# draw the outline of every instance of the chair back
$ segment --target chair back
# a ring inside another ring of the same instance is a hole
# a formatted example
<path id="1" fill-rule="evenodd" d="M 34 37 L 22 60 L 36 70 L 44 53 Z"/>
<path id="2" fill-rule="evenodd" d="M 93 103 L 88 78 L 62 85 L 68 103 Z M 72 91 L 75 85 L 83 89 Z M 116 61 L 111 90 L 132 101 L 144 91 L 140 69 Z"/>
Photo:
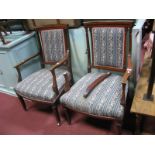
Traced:
<path id="1" fill-rule="evenodd" d="M 88 53 L 90 50 L 89 44 L 91 44 L 91 54 L 89 52 L 88 56 L 89 56 L 88 59 L 90 59 L 88 63 L 91 63 L 90 66 L 91 67 L 102 69 L 106 69 L 108 70 L 124 72 L 126 70 L 127 62 L 126 62 L 128 50 L 127 49 L 127 39 L 129 28 L 130 28 L 132 24 L 130 23 L 124 23 L 126 24 L 121 23 L 117 23 L 111 22 L 113 23 L 102 22 L 96 23 L 98 22 L 95 23 L 88 23 L 84 24 L 85 27 L 87 32 L 86 33 L 87 41 Z M 89 41 L 89 31 L 90 33 L 91 39 L 91 43 Z"/>
<path id="2" fill-rule="evenodd" d="M 65 55 L 67 52 L 68 47 L 68 43 L 67 39 L 68 39 L 67 35 L 68 35 L 67 29 L 67 25 L 55 25 L 57 26 L 52 26 L 48 27 L 38 28 L 39 35 L 41 44 L 42 52 L 45 64 L 46 63 L 53 64 L 63 59 Z"/>

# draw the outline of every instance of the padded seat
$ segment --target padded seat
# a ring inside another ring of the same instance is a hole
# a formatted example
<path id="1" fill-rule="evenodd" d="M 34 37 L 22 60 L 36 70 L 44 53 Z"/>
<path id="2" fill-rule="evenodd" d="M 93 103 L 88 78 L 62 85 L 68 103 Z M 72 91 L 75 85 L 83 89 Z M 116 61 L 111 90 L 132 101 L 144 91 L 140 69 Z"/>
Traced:
<path id="1" fill-rule="evenodd" d="M 122 79 L 122 76 L 113 74 L 107 78 L 94 88 L 94 89 L 89 95 L 87 98 L 84 98 L 83 95 L 88 85 L 89 85 L 95 80 L 104 73 L 88 73 L 72 86 L 71 89 L 60 98 L 60 102 L 65 106 L 73 110 L 98 116 L 102 116 L 115 117 L 121 119 L 123 118 L 124 112 L 124 108 L 120 103 L 122 92 L 122 87 L 121 83 Z"/>
<path id="2" fill-rule="evenodd" d="M 51 102 L 53 97 L 55 97 L 55 93 L 52 88 L 52 74 L 48 69 L 44 68 L 32 74 L 26 78 L 22 81 L 17 84 L 16 89 L 15 87 L 16 92 L 23 96 L 28 97 L 31 99 L 41 100 L 45 101 L 49 101 Z M 69 73 L 66 69 L 62 68 L 57 68 L 55 71 L 55 72 L 57 79 L 58 90 L 60 90 L 63 86 L 65 82 L 65 80 L 63 75 L 65 72 Z"/>

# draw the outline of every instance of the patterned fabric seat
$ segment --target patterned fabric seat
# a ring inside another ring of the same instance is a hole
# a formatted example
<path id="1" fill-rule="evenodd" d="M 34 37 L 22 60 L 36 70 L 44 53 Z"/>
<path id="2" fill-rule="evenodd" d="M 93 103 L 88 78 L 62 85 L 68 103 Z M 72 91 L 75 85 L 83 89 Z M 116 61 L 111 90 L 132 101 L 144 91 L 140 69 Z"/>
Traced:
<path id="1" fill-rule="evenodd" d="M 113 74 L 103 81 L 97 86 L 95 88 L 89 95 L 87 98 L 84 98 L 83 95 L 88 85 L 89 85 L 100 76 L 101 76 L 102 73 L 88 73 L 72 86 L 71 89 L 60 98 L 60 102 L 65 106 L 73 110 L 98 116 L 104 116 L 115 117 L 121 119 L 123 116 L 124 112 L 124 108 L 120 103 L 122 90 L 121 79 L 122 81 L 122 76 L 117 75 Z"/>
<path id="2" fill-rule="evenodd" d="M 32 74 L 26 78 L 22 81 L 18 83 L 15 89 L 20 95 L 27 97 L 31 99 L 34 99 L 46 101 L 52 101 L 52 98 L 55 97 L 55 93 L 52 88 L 52 76 L 51 72 L 47 69 L 42 69 Z M 63 68 L 59 68 L 55 70 L 56 75 L 57 79 L 58 90 L 60 90 L 64 84 L 65 82 L 63 75 L 65 72 L 69 73 L 68 71 Z"/>

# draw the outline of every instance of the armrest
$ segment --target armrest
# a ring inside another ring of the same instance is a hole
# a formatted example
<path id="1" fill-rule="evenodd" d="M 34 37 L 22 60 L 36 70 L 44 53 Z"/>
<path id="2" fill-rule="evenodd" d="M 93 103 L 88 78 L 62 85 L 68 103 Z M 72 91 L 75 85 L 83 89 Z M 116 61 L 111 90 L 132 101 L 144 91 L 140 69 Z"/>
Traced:
<path id="1" fill-rule="evenodd" d="M 70 80 L 71 80 L 69 75 L 67 74 L 69 73 L 64 73 L 65 83 L 64 88 L 65 92 L 69 91 L 71 86 Z"/>
<path id="2" fill-rule="evenodd" d="M 130 76 L 132 72 L 132 70 L 131 69 L 127 69 L 122 78 L 122 84 L 126 84 L 128 79 Z"/>
<path id="3" fill-rule="evenodd" d="M 53 65 L 51 69 L 50 70 L 50 71 L 54 70 L 64 64 L 68 59 L 69 55 L 69 51 L 67 51 L 67 53 L 63 59 L 55 64 L 56 65 Z"/>
<path id="4" fill-rule="evenodd" d="M 15 66 L 13 67 L 17 69 L 18 68 L 22 65 L 29 61 L 37 56 L 39 56 L 41 54 L 39 53 L 36 54 L 26 59 L 19 63 Z"/>
<path id="5" fill-rule="evenodd" d="M 128 66 L 126 71 L 123 76 L 122 80 L 122 84 L 126 84 L 126 83 L 132 72 L 132 68 L 131 57 L 132 56 L 128 55 Z"/>
<path id="6" fill-rule="evenodd" d="M 57 68 L 64 64 L 68 59 L 69 53 L 68 49 L 67 52 L 67 54 L 65 56 L 62 60 L 58 62 L 53 66 L 52 67 L 50 70 L 52 74 L 53 78 L 52 81 L 53 79 L 53 86 L 52 87 L 55 93 L 58 94 L 59 94 L 59 92 L 56 79 L 55 70 Z"/>
<path id="7" fill-rule="evenodd" d="M 104 80 L 109 76 L 112 74 L 109 72 L 107 73 L 105 73 L 99 77 L 88 86 L 83 96 L 84 97 L 86 98 L 96 86 Z"/>
<path id="8" fill-rule="evenodd" d="M 122 94 L 121 101 L 121 105 L 125 106 L 125 92 L 126 84 L 128 80 L 128 78 L 131 76 L 132 72 L 132 68 L 131 57 L 132 56 L 128 55 L 128 65 L 127 69 L 122 78 Z"/>
<path id="9" fill-rule="evenodd" d="M 15 66 L 14 65 L 14 69 L 15 67 L 18 73 L 18 81 L 19 83 L 22 79 L 21 72 L 20 73 L 20 68 L 19 67 L 30 60 L 37 56 L 39 56 L 39 53 L 36 54 L 30 57 L 19 63 Z"/>

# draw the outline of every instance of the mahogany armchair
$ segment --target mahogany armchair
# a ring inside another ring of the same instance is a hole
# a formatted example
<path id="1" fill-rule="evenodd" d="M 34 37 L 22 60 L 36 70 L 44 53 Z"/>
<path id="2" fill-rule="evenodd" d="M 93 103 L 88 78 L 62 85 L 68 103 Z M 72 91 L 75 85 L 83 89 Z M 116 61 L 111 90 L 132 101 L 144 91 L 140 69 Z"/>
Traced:
<path id="1" fill-rule="evenodd" d="M 41 46 L 42 51 L 38 54 L 34 55 L 26 60 L 20 63 L 15 66 L 19 75 L 19 79 L 18 80 L 19 82 L 15 88 L 16 93 L 22 105 L 25 110 L 29 110 L 28 109 L 25 103 L 24 98 L 34 101 L 49 104 L 55 113 L 57 122 L 57 126 L 61 124 L 58 109 L 59 100 L 60 96 L 64 93 L 64 89 L 65 81 L 63 74 L 66 72 L 69 78 L 69 84 L 72 80 L 72 73 L 70 65 L 69 39 L 68 36 L 68 26 L 66 25 L 55 25 L 57 26 L 52 25 L 54 26 L 38 28 L 37 30 L 40 38 Z M 43 68 L 40 70 L 30 75 L 23 80 L 22 79 L 20 68 L 21 66 L 38 55 L 41 55 L 43 67 L 47 64 L 48 65 L 52 65 L 51 68 Z"/>
<path id="2" fill-rule="evenodd" d="M 132 22 L 127 22 L 123 23 L 119 22 L 92 22 L 90 23 L 85 23 L 84 25 L 86 32 L 87 45 L 88 57 L 88 73 L 84 76 L 71 87 L 70 88 L 68 82 L 66 74 L 66 92 L 60 99 L 61 104 L 63 105 L 68 122 L 71 123 L 69 112 L 71 110 L 97 118 L 110 120 L 113 122 L 112 129 L 116 134 L 120 134 L 121 130 L 122 122 L 126 105 L 126 99 L 128 88 L 128 79 L 131 74 L 132 70 L 130 56 L 126 54 L 131 50 L 131 34 Z M 130 47 L 127 49 L 127 37 L 130 42 Z"/>

